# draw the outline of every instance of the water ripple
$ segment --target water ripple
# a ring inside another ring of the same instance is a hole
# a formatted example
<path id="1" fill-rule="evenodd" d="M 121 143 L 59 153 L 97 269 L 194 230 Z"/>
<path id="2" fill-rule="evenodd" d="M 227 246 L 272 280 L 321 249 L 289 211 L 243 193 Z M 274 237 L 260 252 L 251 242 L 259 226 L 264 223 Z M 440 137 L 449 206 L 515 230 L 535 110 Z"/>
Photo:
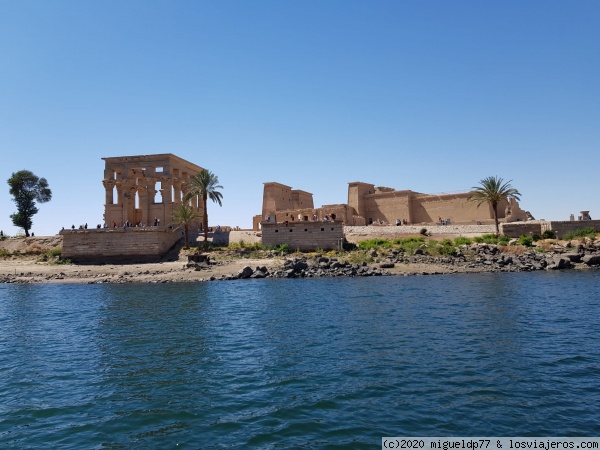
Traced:
<path id="1" fill-rule="evenodd" d="M 600 319 L 600 290 L 597 271 L 588 273 L 493 274 L 373 279 L 277 280 L 171 285 L 2 285 L 0 289 L 0 442 L 6 448 L 58 447 L 63 448 L 378 448 L 382 435 L 599 435 L 600 346 L 597 331 Z"/>

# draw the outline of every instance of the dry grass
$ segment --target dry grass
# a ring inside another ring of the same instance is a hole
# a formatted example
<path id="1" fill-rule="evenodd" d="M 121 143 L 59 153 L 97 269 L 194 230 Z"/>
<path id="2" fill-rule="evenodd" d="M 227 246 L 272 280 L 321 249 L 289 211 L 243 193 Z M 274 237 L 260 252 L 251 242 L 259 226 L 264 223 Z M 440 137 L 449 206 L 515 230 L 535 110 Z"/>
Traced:
<path id="1" fill-rule="evenodd" d="M 509 246 L 507 245 L 505 246 L 499 246 L 499 248 L 502 253 L 509 254 L 520 255 L 524 254 L 527 248 L 528 247 L 526 247 L 522 245 L 513 245 Z"/>

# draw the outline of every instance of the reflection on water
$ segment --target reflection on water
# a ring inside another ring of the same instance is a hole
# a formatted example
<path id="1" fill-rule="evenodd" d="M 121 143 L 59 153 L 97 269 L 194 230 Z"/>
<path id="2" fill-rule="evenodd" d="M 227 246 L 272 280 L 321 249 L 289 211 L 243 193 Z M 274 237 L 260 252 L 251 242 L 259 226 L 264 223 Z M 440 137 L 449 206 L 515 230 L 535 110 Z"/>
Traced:
<path id="1" fill-rule="evenodd" d="M 598 272 L 466 275 L 361 279 L 251 280 L 218 283 L 113 285 L 0 285 L 0 414 L 0 442 L 14 448 L 49 446 L 64 448 L 134 447 L 157 448 L 176 446 L 193 448 L 252 447 L 331 447 L 374 448 L 384 435 L 539 435 L 599 435 L 597 379 L 600 375 L 598 330 L 600 293 Z"/>

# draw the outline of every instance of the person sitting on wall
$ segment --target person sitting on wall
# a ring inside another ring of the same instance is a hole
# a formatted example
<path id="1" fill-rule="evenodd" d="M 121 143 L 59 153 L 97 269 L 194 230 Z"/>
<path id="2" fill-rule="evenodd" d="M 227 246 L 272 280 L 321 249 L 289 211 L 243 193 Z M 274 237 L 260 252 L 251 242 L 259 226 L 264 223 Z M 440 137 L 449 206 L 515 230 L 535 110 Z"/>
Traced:
<path id="1" fill-rule="evenodd" d="M 396 226 L 400 226 L 401 224 L 401 223 L 400 219 L 396 219 Z"/>

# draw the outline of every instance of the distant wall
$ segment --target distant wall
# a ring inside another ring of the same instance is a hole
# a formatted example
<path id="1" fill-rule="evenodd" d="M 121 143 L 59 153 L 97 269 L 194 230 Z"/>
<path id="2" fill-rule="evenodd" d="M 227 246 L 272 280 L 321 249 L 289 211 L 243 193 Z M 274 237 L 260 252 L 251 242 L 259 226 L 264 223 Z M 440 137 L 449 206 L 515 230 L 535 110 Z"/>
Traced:
<path id="1" fill-rule="evenodd" d="M 290 222 L 287 226 L 283 223 L 278 223 L 262 222 L 262 241 L 263 245 L 274 246 L 281 244 L 286 244 L 293 250 L 298 249 L 302 251 L 308 251 L 320 249 L 324 250 L 338 248 L 343 238 L 343 225 L 341 221 L 320 221 L 318 222 Z"/>
<path id="2" fill-rule="evenodd" d="M 583 221 L 550 221 L 550 229 L 554 231 L 559 238 L 568 232 L 579 230 L 585 228 L 592 227 L 598 232 L 600 232 L 600 220 L 587 220 Z"/>
<path id="3" fill-rule="evenodd" d="M 76 263 L 88 264 L 121 263 L 158 262 L 182 237 L 182 231 L 159 227 L 150 227 L 146 228 L 129 228 L 74 230 L 64 230 L 60 233 L 63 237 L 63 244 L 62 257 L 70 259 Z"/>
<path id="4" fill-rule="evenodd" d="M 541 234 L 547 230 L 551 230 L 555 232 L 558 238 L 560 238 L 568 232 L 574 231 L 589 227 L 593 228 L 598 232 L 600 232 L 600 220 L 591 220 L 587 221 L 533 221 L 523 222 L 503 223 L 500 225 L 501 229 L 501 233 L 510 237 L 518 237 L 522 235 L 528 235 Z"/>

